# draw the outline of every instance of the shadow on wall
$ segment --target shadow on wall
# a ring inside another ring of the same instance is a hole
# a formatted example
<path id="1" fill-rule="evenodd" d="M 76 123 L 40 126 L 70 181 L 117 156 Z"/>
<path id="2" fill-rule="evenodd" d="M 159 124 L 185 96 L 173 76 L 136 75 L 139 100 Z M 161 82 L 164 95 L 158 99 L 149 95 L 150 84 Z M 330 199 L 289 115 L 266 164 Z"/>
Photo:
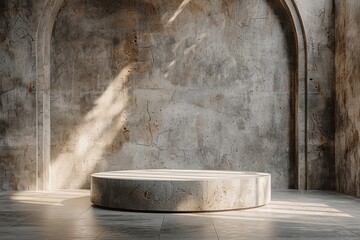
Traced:
<path id="1" fill-rule="evenodd" d="M 285 45 L 287 58 L 290 60 L 287 63 L 288 67 L 290 70 L 290 78 L 288 92 L 289 90 L 289 119 L 288 144 L 289 148 L 288 169 L 289 183 L 287 187 L 291 189 L 297 188 L 296 183 L 297 174 L 296 172 L 298 168 L 296 161 L 296 155 L 295 151 L 296 141 L 296 120 L 296 113 L 295 99 L 298 98 L 295 88 L 296 82 L 297 81 L 296 74 L 296 58 L 295 35 L 294 31 L 291 26 L 290 22 L 291 22 L 290 18 L 283 8 L 280 5 L 280 1 L 268 1 L 270 7 L 274 14 L 279 18 L 282 30 L 285 32 L 286 43 Z"/>

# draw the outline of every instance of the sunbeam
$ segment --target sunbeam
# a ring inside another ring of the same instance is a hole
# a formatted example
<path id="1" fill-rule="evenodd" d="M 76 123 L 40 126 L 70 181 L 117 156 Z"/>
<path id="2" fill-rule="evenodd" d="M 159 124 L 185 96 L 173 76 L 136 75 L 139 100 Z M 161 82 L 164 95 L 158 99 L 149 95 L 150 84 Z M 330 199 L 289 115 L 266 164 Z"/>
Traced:
<path id="1" fill-rule="evenodd" d="M 89 173 L 98 165 L 107 164 L 101 160 L 105 149 L 111 144 L 124 125 L 128 114 L 127 107 L 129 100 L 129 95 L 125 86 L 128 81 L 132 71 L 131 65 L 127 65 L 122 70 L 97 100 L 93 109 L 88 112 L 84 119 L 84 121 L 76 130 L 75 137 L 66 142 L 61 152 L 52 163 L 51 168 L 53 173 L 61 173 L 61 175 L 52 176 L 52 179 L 56 179 L 55 183 L 51 187 L 56 189 L 60 187 L 73 188 L 80 188 L 87 182 L 89 178 L 88 174 L 77 175 L 75 170 L 80 163 L 85 164 Z M 68 164 L 70 162 L 73 164 Z"/>
<path id="2" fill-rule="evenodd" d="M 173 15 L 169 20 L 168 23 L 171 24 L 173 23 L 178 16 L 183 10 L 186 6 L 191 0 L 184 0 L 178 8 Z"/>

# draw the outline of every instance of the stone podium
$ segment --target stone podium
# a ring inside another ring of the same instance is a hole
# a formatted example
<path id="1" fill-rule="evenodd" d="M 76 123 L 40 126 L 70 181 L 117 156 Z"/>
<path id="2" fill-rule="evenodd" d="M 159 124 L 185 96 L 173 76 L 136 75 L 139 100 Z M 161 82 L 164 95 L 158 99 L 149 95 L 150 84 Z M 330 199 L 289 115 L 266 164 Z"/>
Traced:
<path id="1" fill-rule="evenodd" d="M 175 212 L 189 212 L 210 211 L 231 210 L 258 207 L 269 203 L 271 198 L 271 174 L 255 172 L 222 171 L 206 170 L 154 169 L 147 170 L 138 170 L 114 171 L 97 173 L 91 174 L 91 202 L 96 205 L 104 207 L 125 210 L 148 211 Z"/>

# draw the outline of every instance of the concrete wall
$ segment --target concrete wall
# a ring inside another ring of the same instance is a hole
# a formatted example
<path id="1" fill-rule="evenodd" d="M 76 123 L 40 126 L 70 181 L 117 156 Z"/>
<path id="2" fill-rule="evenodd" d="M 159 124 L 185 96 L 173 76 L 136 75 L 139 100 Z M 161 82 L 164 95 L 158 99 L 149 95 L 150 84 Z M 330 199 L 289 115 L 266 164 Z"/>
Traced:
<path id="1" fill-rule="evenodd" d="M 53 188 L 89 187 L 89 173 L 94 171 L 142 168 L 181 168 L 267 171 L 273 175 L 273 187 L 282 188 L 294 187 L 294 76 L 295 56 L 293 35 L 287 16 L 275 1 L 167 1 L 143 1 L 86 1 L 66 1 L 57 16 L 51 40 L 51 133 L 51 184 Z M 0 22 L 6 44 L 0 42 L 0 54 L 7 60 L 0 62 L 1 90 L 1 140 L 1 170 L 0 189 L 34 189 L 36 170 L 36 103 L 31 81 L 35 81 L 35 49 L 31 50 L 15 41 L 19 31 L 13 29 L 8 16 L 16 20 L 26 15 L 30 20 L 19 25 L 19 29 L 28 29 L 31 44 L 36 40 L 36 30 L 45 4 L 32 1 L 6 1 L 0 7 L 5 17 Z M 299 9 L 303 17 L 309 43 L 309 80 L 308 139 L 308 169 L 307 186 L 312 189 L 327 189 L 333 187 L 333 122 L 331 105 L 333 88 L 333 35 L 334 28 L 332 0 L 298 1 Z M 29 110 L 16 112 L 16 105 Z M 11 54 L 19 54 L 13 59 Z"/>
<path id="2" fill-rule="evenodd" d="M 336 52 L 336 112 L 336 166 L 337 188 L 339 191 L 356 196 L 360 196 L 360 142 L 359 138 L 360 126 L 359 104 L 360 100 L 360 68 L 359 70 L 360 58 L 360 2 L 355 0 L 338 0 L 336 3 Z"/>
<path id="3" fill-rule="evenodd" d="M 308 65 L 307 118 L 307 189 L 335 189 L 335 159 L 334 146 L 335 124 L 334 110 L 335 100 L 335 66 L 334 62 L 335 52 L 335 34 L 334 30 L 335 22 L 335 14 L 333 1 L 325 0 L 298 0 L 297 2 L 304 22 L 304 26 L 306 30 L 308 47 Z"/>
<path id="4" fill-rule="evenodd" d="M 0 1 L 0 190 L 23 190 L 35 188 L 36 168 L 36 119 L 35 110 L 36 104 L 35 100 L 36 90 L 36 48 L 35 44 L 37 24 L 43 7 L 40 1 L 6 1 Z"/>
<path id="5" fill-rule="evenodd" d="M 99 5 L 92 1 L 73 1 L 66 1 L 59 13 L 52 36 L 51 121 L 52 166 L 51 170 L 52 186 L 56 188 L 71 187 L 89 187 L 89 178 L 75 179 L 57 174 L 61 171 L 73 176 L 96 171 L 151 168 L 212 169 L 263 171 L 272 173 L 273 186 L 279 188 L 290 188 L 294 177 L 293 168 L 293 115 L 291 111 L 294 64 L 295 58 L 291 28 L 281 6 L 263 0 L 253 1 L 175 1 L 165 4 L 161 1 L 120 1 L 116 4 L 111 1 L 104 1 Z"/>

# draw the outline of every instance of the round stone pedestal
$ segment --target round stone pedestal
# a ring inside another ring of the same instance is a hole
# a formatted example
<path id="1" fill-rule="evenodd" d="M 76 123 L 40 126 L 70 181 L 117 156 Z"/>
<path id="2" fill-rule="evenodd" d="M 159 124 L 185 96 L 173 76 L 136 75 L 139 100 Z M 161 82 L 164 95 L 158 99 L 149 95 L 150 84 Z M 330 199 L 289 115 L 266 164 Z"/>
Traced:
<path id="1" fill-rule="evenodd" d="M 264 205 L 270 201 L 271 197 L 271 174 L 254 172 L 191 170 L 155 169 L 149 169 L 147 170 L 138 170 L 118 171 L 95 173 L 91 175 L 91 202 L 96 205 L 112 208 L 128 210 L 148 211 L 181 212 L 206 211 L 213 211 L 239 209 L 256 207 Z"/>

